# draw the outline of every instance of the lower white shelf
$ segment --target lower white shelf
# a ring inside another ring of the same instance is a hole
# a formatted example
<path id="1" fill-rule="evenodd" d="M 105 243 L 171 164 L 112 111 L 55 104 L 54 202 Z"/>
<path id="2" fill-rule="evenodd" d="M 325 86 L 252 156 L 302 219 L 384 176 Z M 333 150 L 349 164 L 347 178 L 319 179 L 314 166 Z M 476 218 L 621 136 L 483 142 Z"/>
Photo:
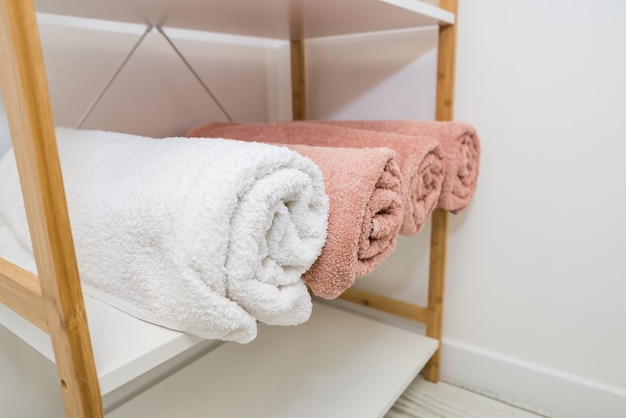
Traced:
<path id="1" fill-rule="evenodd" d="M 190 349 L 207 349 L 220 342 L 205 339 L 157 326 L 140 320 L 85 294 L 85 305 L 96 366 L 102 395 L 107 395 L 127 383 L 158 366 L 175 358 Z M 0 303 L 0 325 L 5 327 L 50 360 L 55 360 L 49 335 Z"/>
<path id="2" fill-rule="evenodd" d="M 315 303 L 311 320 L 297 327 L 277 327 L 259 326 L 258 338 L 246 345 L 231 343 L 224 344 L 155 385 L 108 414 L 107 418 L 148 417 L 152 418 L 182 416 L 189 418 L 203 417 L 258 418 L 313 418 L 382 417 L 439 347 L 436 340 L 388 325 L 321 303 Z"/>

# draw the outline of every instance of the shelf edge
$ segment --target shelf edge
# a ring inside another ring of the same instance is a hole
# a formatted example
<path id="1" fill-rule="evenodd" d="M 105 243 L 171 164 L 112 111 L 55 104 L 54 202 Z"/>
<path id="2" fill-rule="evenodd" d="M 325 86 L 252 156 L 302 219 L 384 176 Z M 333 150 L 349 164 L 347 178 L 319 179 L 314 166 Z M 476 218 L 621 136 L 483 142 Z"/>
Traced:
<path id="1" fill-rule="evenodd" d="M 379 0 L 385 3 L 392 5 L 426 16 L 436 19 L 442 24 L 455 24 L 455 14 L 442 8 L 431 5 L 422 1 L 417 0 Z"/>

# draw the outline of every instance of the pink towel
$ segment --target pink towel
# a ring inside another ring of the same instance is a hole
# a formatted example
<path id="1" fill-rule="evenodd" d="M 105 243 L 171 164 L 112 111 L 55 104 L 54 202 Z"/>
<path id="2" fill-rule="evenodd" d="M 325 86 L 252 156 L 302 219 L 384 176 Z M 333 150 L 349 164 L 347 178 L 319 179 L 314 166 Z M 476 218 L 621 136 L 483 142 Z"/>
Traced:
<path id="1" fill-rule="evenodd" d="M 306 121 L 282 122 L 259 124 L 242 124 L 223 122 L 216 122 L 192 129 L 187 136 L 208 136 L 285 144 L 302 144 L 319 146 L 360 148 L 367 147 L 387 147 L 396 151 L 396 158 L 403 177 L 403 185 L 404 217 L 400 231 L 403 235 L 412 236 L 420 231 L 439 200 L 444 174 L 443 154 L 437 140 L 430 138 L 416 141 L 414 136 L 336 126 L 332 126 Z"/>
<path id="2" fill-rule="evenodd" d="M 312 160 L 319 166 L 323 174 L 326 191 L 329 197 L 329 213 L 327 241 L 319 257 L 303 278 L 317 296 L 333 299 L 354 284 L 355 278 L 369 273 L 383 261 L 395 248 L 397 236 L 403 219 L 402 178 L 392 150 L 384 148 L 372 148 L 354 149 L 319 147 L 300 145 L 286 145 L 291 149 Z"/>
<path id="3" fill-rule="evenodd" d="M 432 137 L 439 139 L 446 162 L 446 171 L 438 206 L 443 209 L 455 213 L 465 208 L 469 203 L 475 191 L 479 171 L 480 151 L 480 143 L 475 128 L 468 123 L 460 122 L 448 122 L 405 120 L 373 121 L 363 120 L 361 121 L 317 121 L 328 125 L 407 135 Z"/>
<path id="4" fill-rule="evenodd" d="M 329 214 L 327 239 L 319 257 L 303 277 L 315 295 L 330 299 L 335 298 L 348 288 L 354 284 L 355 278 L 369 273 L 383 261 L 395 248 L 396 240 L 403 218 L 402 176 L 395 160 L 395 152 L 386 148 L 369 148 L 355 149 L 320 147 L 289 144 L 287 147 L 310 159 L 318 165 L 322 172 L 325 185 L 325 190 L 329 197 Z M 234 134 L 232 139 L 247 139 Z M 213 137 L 210 131 L 203 136 Z"/>

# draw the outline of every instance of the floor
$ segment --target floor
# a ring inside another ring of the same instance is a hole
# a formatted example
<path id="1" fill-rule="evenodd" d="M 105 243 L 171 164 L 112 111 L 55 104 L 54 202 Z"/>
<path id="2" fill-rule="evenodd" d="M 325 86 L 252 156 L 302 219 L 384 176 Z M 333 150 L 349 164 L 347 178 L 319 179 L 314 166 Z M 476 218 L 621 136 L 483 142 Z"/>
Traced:
<path id="1" fill-rule="evenodd" d="M 511 405 L 484 395 L 442 381 L 435 384 L 426 381 L 419 375 L 416 380 L 412 383 L 394 405 L 384 418 L 513 418 L 545 418 L 549 416 L 534 413 L 521 407 Z"/>

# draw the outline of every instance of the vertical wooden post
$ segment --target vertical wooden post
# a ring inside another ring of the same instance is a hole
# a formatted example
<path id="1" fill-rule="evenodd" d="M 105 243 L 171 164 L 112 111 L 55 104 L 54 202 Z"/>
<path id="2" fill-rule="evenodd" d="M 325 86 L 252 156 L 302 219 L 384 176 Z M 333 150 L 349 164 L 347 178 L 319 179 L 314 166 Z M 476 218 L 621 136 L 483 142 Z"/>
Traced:
<path id="1" fill-rule="evenodd" d="M 432 225 L 430 251 L 429 286 L 426 335 L 439 341 L 439 348 L 425 367 L 423 373 L 426 380 L 433 382 L 438 382 L 440 377 L 440 360 L 443 311 L 443 301 L 445 282 L 446 249 L 447 243 L 448 213 L 440 209 L 436 209 L 432 216 Z M 449 121 L 453 119 L 456 39 L 456 22 L 459 16 L 455 16 L 455 25 L 439 26 L 436 107 L 436 121 Z M 457 0 L 440 0 L 440 7 L 457 14 Z"/>
<path id="2" fill-rule="evenodd" d="M 103 417 L 102 403 L 89 335 L 59 163 L 53 122 L 33 0 L 0 0 L 0 77 L 20 178 L 37 267 L 40 279 L 45 313 L 54 351 L 61 388 L 67 415 L 72 418 L 94 418 Z"/>
<path id="3" fill-rule="evenodd" d="M 425 379 L 432 382 L 438 382 L 440 375 L 440 358 L 442 331 L 443 307 L 443 299 L 445 283 L 445 273 L 448 219 L 448 213 L 440 209 L 436 209 L 432 215 L 429 270 L 428 305 L 427 306 L 426 335 L 439 341 L 439 348 L 426 365 L 423 371 Z"/>
<path id="4" fill-rule="evenodd" d="M 457 7 L 457 0 L 440 0 L 440 7 L 451 12 L 455 13 L 455 24 L 452 25 L 440 26 L 439 30 L 438 45 L 437 93 L 436 94 L 436 120 L 441 121 L 453 121 L 454 103 L 455 69 L 456 45 L 456 30 L 458 22 Z"/>
<path id="5" fill-rule="evenodd" d="M 292 94 L 292 120 L 307 120 L 306 103 L 306 91 L 305 68 L 305 45 L 304 40 L 291 40 L 290 45 L 291 74 Z"/>

